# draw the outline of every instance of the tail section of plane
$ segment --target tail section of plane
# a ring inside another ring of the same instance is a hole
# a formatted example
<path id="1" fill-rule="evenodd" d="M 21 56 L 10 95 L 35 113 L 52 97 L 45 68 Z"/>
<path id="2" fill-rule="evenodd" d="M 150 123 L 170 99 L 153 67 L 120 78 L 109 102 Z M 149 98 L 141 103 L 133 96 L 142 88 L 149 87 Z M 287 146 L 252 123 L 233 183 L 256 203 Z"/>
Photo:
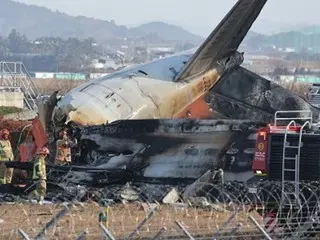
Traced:
<path id="1" fill-rule="evenodd" d="M 174 80 L 176 81 L 187 80 L 201 75 L 213 68 L 223 65 L 223 70 L 232 64 L 240 65 L 243 60 L 243 55 L 236 51 L 246 35 L 268 0 L 239 0 L 215 29 L 189 60 L 179 73 L 177 75 Z"/>
<path id="2" fill-rule="evenodd" d="M 209 92 L 204 99 L 212 109 L 227 118 L 234 119 L 247 119 L 264 122 L 272 122 L 276 111 L 281 111 L 308 110 L 312 111 L 315 118 L 319 117 L 319 110 L 313 107 L 303 99 L 290 91 L 242 67 L 238 67 L 224 74 L 219 81 Z"/>

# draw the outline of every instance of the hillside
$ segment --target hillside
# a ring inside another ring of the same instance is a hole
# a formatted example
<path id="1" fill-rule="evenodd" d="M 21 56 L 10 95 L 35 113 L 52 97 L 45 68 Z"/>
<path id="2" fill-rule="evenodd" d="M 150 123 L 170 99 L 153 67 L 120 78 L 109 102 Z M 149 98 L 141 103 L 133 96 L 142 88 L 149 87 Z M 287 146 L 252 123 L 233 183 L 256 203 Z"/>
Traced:
<path id="1" fill-rule="evenodd" d="M 256 48 L 257 47 L 265 45 L 274 45 L 279 48 L 293 48 L 299 51 L 303 49 L 310 48 L 314 49 L 315 50 L 319 50 L 320 48 L 320 33 L 306 34 L 305 34 L 301 32 L 293 31 L 289 31 L 291 32 L 284 32 L 272 35 L 264 35 L 260 34 L 246 39 L 246 43 L 252 47 Z"/>
<path id="2" fill-rule="evenodd" d="M 192 42 L 199 42 L 203 39 L 199 36 L 191 33 L 187 31 L 180 27 L 174 25 L 168 24 L 161 22 L 151 22 L 138 26 L 140 27 L 132 28 L 130 29 L 133 34 L 134 32 L 137 36 L 140 35 L 151 34 L 155 33 L 162 38 L 166 38 L 166 40 L 184 41 L 187 39 Z"/>
<path id="3" fill-rule="evenodd" d="M 310 26 L 306 26 L 298 29 L 299 32 L 306 34 L 320 34 L 320 25 L 308 25 Z"/>
<path id="4" fill-rule="evenodd" d="M 52 36 L 65 38 L 70 37 L 88 38 L 92 37 L 99 41 L 107 41 L 114 40 L 118 38 L 141 38 L 153 35 L 162 40 L 173 41 L 185 41 L 197 44 L 202 41 L 201 37 L 191 33 L 181 28 L 176 26 L 158 22 L 145 24 L 139 27 L 132 28 L 116 25 L 115 21 L 108 21 L 95 19 L 81 16 L 75 17 L 56 11 L 56 13 L 44 7 L 40 7 L 11 1 L 12 0 L 1 0 L 0 17 L 0 35 L 8 35 L 12 29 L 16 29 L 20 33 L 25 34 L 28 38 L 33 39 L 44 36 Z"/>
<path id="5" fill-rule="evenodd" d="M 299 31 L 299 29 L 305 27 L 305 25 L 303 24 L 296 24 L 285 23 L 280 21 L 276 21 L 271 19 L 260 18 L 260 15 L 254 25 L 253 23 L 252 30 L 257 32 L 261 34 L 267 35 L 271 35 L 283 32 L 294 31 Z"/>

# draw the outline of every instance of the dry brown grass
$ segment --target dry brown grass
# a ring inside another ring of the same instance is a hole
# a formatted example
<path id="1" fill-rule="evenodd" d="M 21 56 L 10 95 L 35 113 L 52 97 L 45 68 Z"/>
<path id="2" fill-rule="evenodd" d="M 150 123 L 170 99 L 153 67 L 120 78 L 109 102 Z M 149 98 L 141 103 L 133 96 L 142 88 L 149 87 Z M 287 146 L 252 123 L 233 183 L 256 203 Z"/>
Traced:
<path id="1" fill-rule="evenodd" d="M 299 83 L 293 82 L 288 83 L 286 82 L 280 82 L 280 85 L 287 89 L 288 89 L 299 96 L 305 99 L 306 95 L 307 92 L 308 94 L 308 86 L 309 88 L 310 84 Z"/>
<path id="2" fill-rule="evenodd" d="M 54 91 L 59 90 L 59 94 L 64 94 L 86 82 L 88 81 L 70 80 L 69 80 L 47 79 L 33 79 L 34 82 L 41 94 L 51 95 Z M 279 84 L 284 87 L 292 91 L 296 94 L 304 98 L 305 98 L 305 94 L 308 92 L 308 88 L 311 84 L 305 84 L 292 82 L 290 83 L 284 82 L 280 82 Z"/>
<path id="3" fill-rule="evenodd" d="M 55 91 L 60 89 L 59 94 L 64 94 L 68 92 L 72 89 L 79 86 L 85 82 L 87 81 L 73 80 L 68 80 L 48 79 L 33 79 L 33 81 L 40 92 L 42 94 L 49 95 L 53 93 Z"/>
<path id="4" fill-rule="evenodd" d="M 162 227 L 166 227 L 167 230 L 164 236 L 178 237 L 183 235 L 181 231 L 175 224 L 176 219 L 183 222 L 192 235 L 197 236 L 213 235 L 233 213 L 232 211 L 224 212 L 218 212 L 215 210 L 179 207 L 175 207 L 163 204 L 155 214 L 153 219 L 139 231 L 139 238 L 149 238 L 155 235 Z M 0 209 L 0 217 L 3 221 L 0 232 L 0 239 L 19 239 L 17 229 L 20 228 L 26 232 L 30 237 L 34 237 L 45 224 L 56 214 L 63 208 L 61 206 L 47 205 L 43 206 L 28 204 L 18 204 L 14 205 L 2 205 Z M 87 204 L 83 206 L 76 206 L 65 216 L 59 221 L 54 229 L 48 232 L 48 239 L 75 239 L 78 234 L 87 228 L 89 232 L 88 239 L 101 239 L 101 233 L 98 226 L 98 216 L 101 209 L 97 204 Z M 108 228 L 116 239 L 127 238 L 131 232 L 135 230 L 137 225 L 146 217 L 147 212 L 141 204 L 137 203 L 138 204 L 118 205 L 111 207 L 109 217 L 109 224 Z M 229 231 L 239 223 L 242 225 L 240 232 L 256 232 L 256 229 L 248 219 L 245 213 L 240 212 L 225 229 Z"/>

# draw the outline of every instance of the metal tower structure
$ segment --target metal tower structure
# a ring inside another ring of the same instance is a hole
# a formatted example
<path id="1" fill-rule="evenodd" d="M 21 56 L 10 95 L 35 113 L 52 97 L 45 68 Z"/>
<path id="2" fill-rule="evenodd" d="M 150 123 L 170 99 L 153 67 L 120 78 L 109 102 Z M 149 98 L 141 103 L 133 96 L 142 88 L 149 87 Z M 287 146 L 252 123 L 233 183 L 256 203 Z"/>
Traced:
<path id="1" fill-rule="evenodd" d="M 36 100 L 40 95 L 40 94 L 29 73 L 26 68 L 22 62 L 8 62 L 0 61 L 0 86 L 13 87 L 19 87 L 24 95 L 24 103 L 25 107 L 31 110 L 37 111 L 38 109 L 36 102 Z"/>

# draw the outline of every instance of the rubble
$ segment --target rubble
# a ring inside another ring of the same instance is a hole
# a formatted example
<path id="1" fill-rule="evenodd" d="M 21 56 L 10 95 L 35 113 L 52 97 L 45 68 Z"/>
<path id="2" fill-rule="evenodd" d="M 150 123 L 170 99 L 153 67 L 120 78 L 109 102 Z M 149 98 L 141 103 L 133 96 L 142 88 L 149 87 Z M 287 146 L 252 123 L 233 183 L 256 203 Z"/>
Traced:
<path id="1" fill-rule="evenodd" d="M 214 170 L 209 170 L 205 173 L 193 183 L 187 186 L 183 194 L 183 199 L 186 201 L 191 198 L 199 196 L 203 196 L 203 195 L 207 190 L 211 188 L 211 185 L 216 184 L 214 183 L 224 182 L 223 173 L 223 169 L 218 169 L 220 170 L 212 171 Z"/>
<path id="2" fill-rule="evenodd" d="M 79 194 L 85 195 L 89 191 L 92 198 L 102 198 L 124 200 L 133 200 L 162 201 L 165 196 L 174 187 L 183 188 L 194 182 L 208 170 L 222 167 L 236 178 L 240 172 L 245 172 L 248 179 L 252 177 L 251 164 L 254 154 L 246 149 L 254 147 L 254 141 L 251 135 L 255 133 L 258 128 L 265 124 L 247 121 L 224 120 L 186 119 L 174 120 L 163 120 L 142 120 L 120 121 L 106 125 L 91 127 L 85 127 L 80 129 L 78 149 L 80 149 L 79 155 L 74 156 L 72 166 L 54 166 L 48 165 L 48 182 L 55 183 L 54 188 L 58 187 L 59 193 L 53 192 L 56 200 L 70 200 Z M 6 162 L 6 166 L 23 169 L 32 169 L 32 163 Z M 131 189 L 126 191 L 120 189 L 128 182 L 132 182 Z M 237 148 L 237 151 L 230 153 L 229 148 Z M 94 195 L 89 188 L 97 189 Z M 83 198 L 76 197 L 80 202 Z M 103 189 L 101 193 L 99 189 Z"/>
<path id="3" fill-rule="evenodd" d="M 124 189 L 121 191 L 120 196 L 122 199 L 130 201 L 135 201 L 139 199 L 139 193 L 135 191 L 131 188 L 129 187 L 131 186 L 126 185 Z"/>
<path id="4" fill-rule="evenodd" d="M 166 204 L 172 204 L 178 201 L 180 198 L 179 194 L 175 188 L 174 188 L 163 198 L 162 202 Z"/>

